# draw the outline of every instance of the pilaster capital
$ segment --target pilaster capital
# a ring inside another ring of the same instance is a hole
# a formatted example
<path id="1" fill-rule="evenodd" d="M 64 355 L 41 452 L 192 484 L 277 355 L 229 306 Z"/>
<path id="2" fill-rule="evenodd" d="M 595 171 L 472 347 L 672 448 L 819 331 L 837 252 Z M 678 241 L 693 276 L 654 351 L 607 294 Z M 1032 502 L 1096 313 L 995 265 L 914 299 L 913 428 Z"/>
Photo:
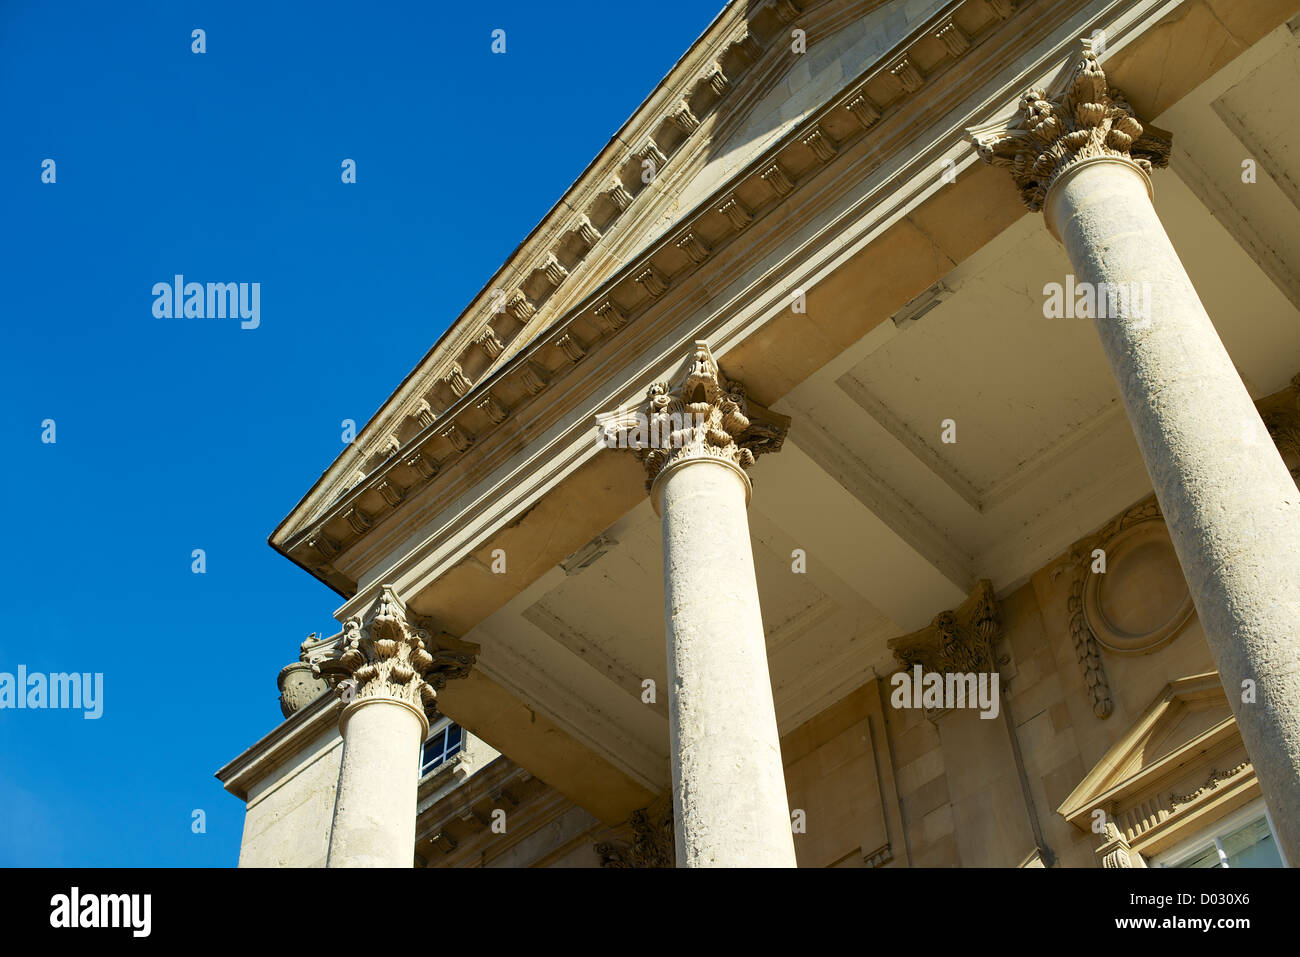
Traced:
<path id="1" fill-rule="evenodd" d="M 474 665 L 479 648 L 476 644 L 460 640 L 444 633 L 434 634 L 429 622 L 410 611 L 391 585 L 384 585 L 371 608 L 363 614 L 348 619 L 330 654 L 318 655 L 312 669 L 318 675 L 334 673 L 350 675 L 351 685 L 340 682 L 335 688 L 348 705 L 378 699 L 402 703 L 426 715 L 436 713 L 437 691 L 445 687 L 447 680 L 466 677 Z"/>
<path id="2" fill-rule="evenodd" d="M 645 401 L 633 409 L 622 409 L 596 416 L 600 439 L 606 448 L 632 448 L 647 471 L 646 489 L 651 491 L 657 478 L 673 466 L 702 459 L 716 460 L 741 470 L 751 467 L 758 455 L 779 452 L 789 427 L 790 418 L 770 411 L 748 397 L 743 385 L 724 376 L 705 340 L 696 340 L 674 380 L 653 383 L 647 389 Z"/>
<path id="3" fill-rule="evenodd" d="M 955 609 L 940 612 L 927 627 L 887 642 L 902 670 L 909 669 L 918 664 L 928 671 L 943 673 L 952 672 L 990 672 L 996 669 L 993 647 L 1002 634 L 1001 613 L 989 579 L 981 579 L 963 603 Z"/>
<path id="4" fill-rule="evenodd" d="M 670 796 L 662 795 L 647 807 L 633 812 L 629 819 L 613 831 L 606 840 L 596 844 L 595 848 L 602 868 L 670 868 L 676 865 L 674 808 Z"/>
<path id="5" fill-rule="evenodd" d="M 990 580 L 981 579 L 967 598 L 956 608 L 940 612 L 927 627 L 887 642 L 903 672 L 919 669 L 918 684 L 925 673 L 941 675 L 991 675 L 999 672 L 995 646 L 1002 634 L 1001 614 Z M 918 697 L 917 704 L 924 702 L 926 719 L 936 723 L 951 712 L 955 702 L 937 700 L 933 702 Z"/>
<path id="6" fill-rule="evenodd" d="M 1031 87 L 1021 96 L 1015 116 L 966 130 L 981 158 L 992 165 L 1008 167 L 1024 204 L 1033 212 L 1044 208 L 1048 191 L 1063 173 L 1082 161 L 1104 157 L 1132 163 L 1146 174 L 1169 165 L 1172 133 L 1140 122 L 1122 92 L 1110 88 L 1090 39 L 1083 39 L 1072 63 L 1047 90 Z"/>

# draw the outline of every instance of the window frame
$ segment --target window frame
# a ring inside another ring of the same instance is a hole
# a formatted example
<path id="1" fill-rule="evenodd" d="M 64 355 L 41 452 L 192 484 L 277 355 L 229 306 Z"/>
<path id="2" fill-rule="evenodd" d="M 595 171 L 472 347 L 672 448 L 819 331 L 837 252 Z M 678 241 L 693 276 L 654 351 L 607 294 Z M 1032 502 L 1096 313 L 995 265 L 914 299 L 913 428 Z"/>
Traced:
<path id="1" fill-rule="evenodd" d="M 1217 819 L 1194 836 L 1162 852 L 1151 859 L 1148 867 L 1173 868 L 1209 848 L 1214 848 L 1218 853 L 1220 869 L 1228 869 L 1221 841 L 1223 837 L 1261 817 L 1265 820 L 1283 867 L 1290 867 L 1265 801 L 1261 797 L 1232 812 Z"/>
<path id="2" fill-rule="evenodd" d="M 423 780 L 450 765 L 464 752 L 467 742 L 467 731 L 444 715 L 430 730 L 430 732 L 421 743 L 420 754 L 420 768 L 419 779 Z M 443 742 L 442 755 L 436 764 L 428 765 L 425 759 L 425 750 L 427 745 L 436 740 L 440 735 Z M 460 739 L 454 750 L 449 753 L 447 744 L 448 730 L 454 726 L 460 730 Z"/>

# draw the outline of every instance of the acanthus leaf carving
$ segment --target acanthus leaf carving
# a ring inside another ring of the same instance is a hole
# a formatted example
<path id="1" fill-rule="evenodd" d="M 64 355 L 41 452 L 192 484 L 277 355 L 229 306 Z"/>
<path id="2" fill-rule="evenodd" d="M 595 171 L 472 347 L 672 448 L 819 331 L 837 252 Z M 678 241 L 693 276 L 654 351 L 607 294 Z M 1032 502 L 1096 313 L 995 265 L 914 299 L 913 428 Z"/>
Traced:
<path id="1" fill-rule="evenodd" d="M 619 829 L 617 838 L 595 844 L 595 850 L 600 859 L 600 866 L 610 868 L 672 868 L 676 864 L 674 821 L 672 802 L 665 797 L 658 799 L 646 808 L 635 811 Z"/>
<path id="2" fill-rule="evenodd" d="M 1001 615 L 990 580 L 984 579 L 979 581 L 969 597 L 957 608 L 938 613 L 928 627 L 892 640 L 887 643 L 900 667 L 905 670 L 919 664 L 924 671 L 940 673 L 990 673 L 996 670 L 993 646 L 1002 633 Z"/>
<path id="3" fill-rule="evenodd" d="M 705 340 L 696 340 L 674 383 L 656 382 L 647 389 L 646 401 L 636 408 L 598 416 L 598 426 L 608 438 L 618 435 L 617 446 L 632 448 L 647 470 L 647 491 L 652 487 L 656 477 L 671 464 L 691 458 L 713 457 L 747 470 L 759 455 L 779 451 L 789 427 L 790 418 L 772 412 L 748 398 L 743 385 L 724 376 Z"/>
<path id="4" fill-rule="evenodd" d="M 1105 824 L 1103 842 L 1094 853 L 1101 859 L 1103 869 L 1114 869 L 1145 868 L 1146 865 L 1141 855 L 1133 851 L 1127 840 L 1113 821 L 1108 819 Z"/>
<path id="5" fill-rule="evenodd" d="M 500 356 L 504 348 L 503 344 L 493 328 L 485 327 L 481 333 L 475 338 L 474 342 L 484 353 L 489 360 L 494 360 Z"/>
<path id="6" fill-rule="evenodd" d="M 1033 86 L 1021 96 L 1015 117 L 967 130 L 981 158 L 992 165 L 1008 167 L 1024 204 L 1032 211 L 1042 210 L 1049 188 L 1064 171 L 1084 159 L 1106 156 L 1129 160 L 1146 172 L 1169 165 L 1172 135 L 1153 126 L 1141 124 L 1122 92 L 1110 88 L 1090 39 L 1083 39 L 1073 65 L 1049 91 Z"/>
<path id="7" fill-rule="evenodd" d="M 689 135 L 699 127 L 700 122 L 685 100 L 680 100 L 671 114 L 671 118 L 676 126 L 685 134 Z"/>
<path id="8" fill-rule="evenodd" d="M 456 397 L 464 396 L 472 387 L 472 383 L 463 373 L 462 367 L 457 363 L 453 363 L 443 379 Z"/>
<path id="9" fill-rule="evenodd" d="M 347 703 L 377 699 L 402 702 L 429 715 L 436 712 L 437 691 L 445 687 L 447 680 L 466 677 L 476 661 L 478 646 L 443 633 L 433 638 L 428 621 L 410 612 L 391 585 L 384 585 L 369 610 L 344 622 L 342 633 L 326 642 L 303 643 L 303 657 L 317 677 L 349 675 L 353 681 L 349 691 L 341 681 L 334 688 Z"/>

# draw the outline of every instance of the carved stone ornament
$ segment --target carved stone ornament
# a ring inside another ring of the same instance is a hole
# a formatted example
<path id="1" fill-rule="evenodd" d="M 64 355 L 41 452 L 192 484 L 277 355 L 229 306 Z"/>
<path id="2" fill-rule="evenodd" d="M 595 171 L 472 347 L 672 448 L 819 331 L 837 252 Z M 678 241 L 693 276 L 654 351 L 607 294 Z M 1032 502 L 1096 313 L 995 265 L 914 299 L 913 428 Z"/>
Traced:
<path id="1" fill-rule="evenodd" d="M 873 868 L 877 868 L 882 867 L 894 859 L 890 844 L 887 842 L 872 851 L 863 853 L 863 860 L 866 865 Z"/>
<path id="2" fill-rule="evenodd" d="M 535 314 L 535 307 L 523 292 L 516 292 L 507 302 L 506 308 L 516 320 L 522 323 Z"/>
<path id="3" fill-rule="evenodd" d="M 453 363 L 443 380 L 449 387 L 455 396 L 459 397 L 464 395 L 471 389 L 473 384 L 463 373 L 461 366 L 457 363 Z"/>
<path id="4" fill-rule="evenodd" d="M 698 128 L 701 123 L 685 100 L 680 100 L 671 114 L 671 118 L 676 126 L 684 133 L 688 135 Z"/>
<path id="5" fill-rule="evenodd" d="M 1176 638 L 1195 611 L 1193 602 L 1165 524 L 1155 519 L 1128 526 L 1100 543 L 1106 562 L 1104 575 L 1093 571 L 1091 561 L 1083 581 L 1082 612 L 1086 624 L 1103 649 L 1118 655 L 1142 655 L 1156 651 Z"/>
<path id="6" fill-rule="evenodd" d="M 312 661 L 312 674 L 337 678 L 350 676 L 354 683 L 350 694 L 346 693 L 344 681 L 337 681 L 335 690 L 351 702 L 375 698 L 402 701 L 428 714 L 435 714 L 437 693 L 449 680 L 466 677 L 474 665 L 479 648 L 475 643 L 462 641 L 444 633 L 433 636 L 428 621 L 410 612 L 391 586 L 385 584 L 369 611 L 345 621 L 342 633 L 325 646 L 308 649 L 304 642 L 304 658 Z"/>
<path id="7" fill-rule="evenodd" d="M 939 613 L 928 627 L 887 642 L 902 670 L 907 670 L 918 664 L 927 672 L 944 673 L 990 673 L 996 670 L 993 645 L 1002 633 L 1000 613 L 989 579 L 979 581 L 969 597 L 955 609 Z"/>
<path id="8" fill-rule="evenodd" d="M 1158 854 L 1202 831 L 1206 822 L 1259 797 L 1261 789 L 1243 742 L 1219 673 L 1214 671 L 1177 678 L 1166 685 L 1096 761 L 1056 811 L 1082 835 L 1091 834 L 1101 812 L 1106 828 L 1096 854 L 1103 867 L 1144 867 L 1143 857 Z"/>
<path id="9" fill-rule="evenodd" d="M 1113 712 L 1113 705 L 1107 677 L 1101 658 L 1101 649 L 1084 616 L 1083 603 L 1084 584 L 1089 573 L 1093 546 L 1129 526 L 1159 517 L 1160 513 L 1153 496 L 1126 511 L 1095 535 L 1076 543 L 1070 550 L 1066 562 L 1054 567 L 1051 574 L 1054 579 L 1067 570 L 1071 571 L 1071 588 L 1067 606 L 1070 631 L 1075 653 L 1095 715 L 1103 720 Z"/>
<path id="10" fill-rule="evenodd" d="M 649 386 L 645 403 L 631 410 L 623 409 L 596 417 L 608 445 L 632 448 L 647 470 L 646 488 L 649 492 L 657 476 L 671 465 L 693 458 L 713 457 L 747 470 L 759 455 L 780 451 L 791 420 L 748 399 L 742 384 L 725 378 L 705 341 L 697 340 L 680 370 L 675 385 L 663 381 Z"/>
<path id="11" fill-rule="evenodd" d="M 1084 159 L 1107 156 L 1129 160 L 1148 173 L 1154 167 L 1163 168 L 1169 165 L 1172 133 L 1139 122 L 1130 104 L 1119 91 L 1110 89 L 1090 39 L 1083 39 L 1073 65 L 1047 90 L 1032 87 L 1021 96 L 1015 117 L 968 130 L 981 158 L 996 166 L 1008 166 L 1023 201 L 1032 212 L 1042 210 L 1049 187 L 1067 168 Z"/>
<path id="12" fill-rule="evenodd" d="M 500 356 L 504 348 L 503 343 L 491 327 L 486 327 L 474 340 L 489 360 L 494 360 Z"/>
<path id="13" fill-rule="evenodd" d="M 1071 638 L 1094 714 L 1102 720 L 1114 711 L 1108 680 L 1101 657 L 1101 647 L 1085 612 L 1085 592 L 1088 580 L 1092 574 L 1094 548 L 1102 548 L 1118 534 L 1142 523 L 1162 519 L 1159 507 L 1152 495 L 1124 512 L 1093 535 L 1073 544 L 1065 560 L 1053 568 L 1051 574 L 1053 580 L 1068 571 L 1071 575 L 1071 587 L 1067 605 Z"/>
<path id="14" fill-rule="evenodd" d="M 661 797 L 644 809 L 635 811 L 618 831 L 619 836 L 614 839 L 596 844 L 595 848 L 601 867 L 616 868 L 675 868 L 675 839 L 672 801 Z"/>
<path id="15" fill-rule="evenodd" d="M 1176 812 L 1180 807 L 1190 804 L 1203 794 L 1216 789 L 1220 783 L 1229 779 L 1240 773 L 1250 766 L 1249 762 L 1240 762 L 1225 770 L 1212 769 L 1204 783 L 1194 790 L 1188 793 L 1180 795 L 1170 793 L 1169 798 L 1169 803 L 1171 810 Z"/>
<path id="16" fill-rule="evenodd" d="M 287 718 L 315 700 L 330 689 L 330 684 L 325 678 L 315 675 L 311 665 L 304 661 L 298 661 L 285 666 L 278 675 L 277 684 L 280 690 L 280 704 L 283 716 Z"/>
<path id="17" fill-rule="evenodd" d="M 1141 854 L 1134 851 L 1113 821 L 1107 820 L 1105 824 L 1104 842 L 1096 849 L 1096 854 L 1104 869 L 1129 868 L 1145 868 L 1146 864 Z"/>

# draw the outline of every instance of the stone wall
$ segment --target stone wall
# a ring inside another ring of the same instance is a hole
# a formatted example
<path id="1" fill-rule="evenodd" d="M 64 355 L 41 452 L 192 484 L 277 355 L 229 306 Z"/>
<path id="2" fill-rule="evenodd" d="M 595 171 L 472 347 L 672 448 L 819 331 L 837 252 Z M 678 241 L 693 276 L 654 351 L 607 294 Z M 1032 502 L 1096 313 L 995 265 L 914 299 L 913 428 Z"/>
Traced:
<path id="1" fill-rule="evenodd" d="M 1130 509 L 999 600 L 1002 630 L 993 647 L 1001 688 L 1000 713 L 992 720 L 971 709 L 936 713 L 891 706 L 888 676 L 876 678 L 781 739 L 791 808 L 806 812 L 806 834 L 795 833 L 800 866 L 1023 866 L 1048 862 L 1063 866 L 1099 866 L 1100 835 L 1057 812 L 1088 778 L 1105 772 L 1116 744 L 1138 733 L 1163 689 L 1214 672 L 1213 660 L 1180 576 L 1159 512 L 1147 500 Z M 1170 718 L 1169 729 L 1151 737 L 1147 764 L 1228 716 L 1226 706 L 1199 719 Z M 1187 793 L 1224 772 L 1191 752 L 1179 780 Z M 1148 784 L 1151 823 L 1172 820 L 1166 785 Z M 1259 794 L 1246 771 L 1238 797 L 1213 813 L 1222 813 Z M 1244 759 L 1238 744 L 1224 745 L 1225 764 Z M 1098 552 L 1107 553 L 1106 571 L 1097 573 Z M 1202 814 L 1187 818 L 1202 827 L 1213 818 Z M 1132 758 L 1131 777 L 1144 768 L 1141 758 Z M 1220 707 L 1222 696 L 1203 707 Z"/>
<path id="2" fill-rule="evenodd" d="M 325 864 L 342 752 L 343 740 L 335 728 L 331 727 L 321 733 L 283 765 L 249 789 L 239 867 L 321 867 Z"/>

